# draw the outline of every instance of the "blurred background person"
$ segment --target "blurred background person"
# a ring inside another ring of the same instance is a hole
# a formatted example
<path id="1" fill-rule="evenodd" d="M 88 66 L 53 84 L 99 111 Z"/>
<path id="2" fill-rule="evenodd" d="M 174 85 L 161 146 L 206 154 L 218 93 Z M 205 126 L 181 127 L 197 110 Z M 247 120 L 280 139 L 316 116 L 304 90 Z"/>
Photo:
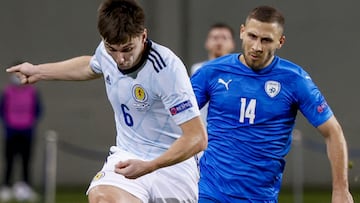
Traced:
<path id="1" fill-rule="evenodd" d="M 233 30 L 230 26 L 224 23 L 215 23 L 209 28 L 206 40 L 205 41 L 205 48 L 208 54 L 208 58 L 207 60 L 196 63 L 191 66 L 191 75 L 197 71 L 203 64 L 205 62 L 208 60 L 214 59 L 223 55 L 228 54 L 234 51 L 235 49 L 234 31 Z"/>
<path id="2" fill-rule="evenodd" d="M 34 201 L 37 195 L 32 188 L 30 178 L 30 168 L 32 147 L 35 133 L 35 129 L 41 114 L 42 108 L 39 92 L 34 85 L 21 85 L 19 80 L 15 74 L 11 74 L 9 84 L 3 89 L 0 101 L 0 115 L 4 130 L 4 156 L 5 160 L 4 169 L 2 170 L 3 180 L 3 184 L 0 189 L 0 202 L 5 202 L 14 198 L 19 201 Z M 21 179 L 15 183 L 14 179 L 14 168 L 16 159 L 21 158 Z"/>
<path id="3" fill-rule="evenodd" d="M 230 53 L 234 51 L 236 46 L 234 36 L 234 31 L 230 25 L 221 22 L 211 25 L 208 31 L 207 37 L 205 41 L 205 50 L 206 48 L 208 54 L 208 58 L 207 60 L 196 63 L 191 66 L 191 75 L 195 73 L 204 63 L 208 61 Z M 207 104 L 200 110 L 201 114 L 201 117 L 206 127 L 207 123 L 207 120 L 206 122 L 208 106 Z"/>

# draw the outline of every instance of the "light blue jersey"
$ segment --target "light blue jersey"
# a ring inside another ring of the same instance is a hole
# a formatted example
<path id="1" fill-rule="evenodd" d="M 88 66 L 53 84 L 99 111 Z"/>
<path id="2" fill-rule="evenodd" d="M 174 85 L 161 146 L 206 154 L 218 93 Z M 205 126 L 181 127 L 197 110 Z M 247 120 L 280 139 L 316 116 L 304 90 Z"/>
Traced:
<path id="1" fill-rule="evenodd" d="M 117 134 L 116 140 L 117 146 L 146 160 L 150 160 L 156 158 L 165 152 L 182 133 L 181 129 L 179 125 L 195 117 L 200 115 L 196 101 L 185 66 L 175 54 L 167 48 L 149 40 L 148 39 L 145 52 L 142 57 L 141 61 L 137 70 L 128 74 L 124 74 L 120 72 L 115 62 L 110 55 L 106 52 L 103 42 L 100 43 L 91 61 L 90 65 L 96 73 L 103 74 L 108 98 L 113 108 L 115 115 Z"/>
<path id="2" fill-rule="evenodd" d="M 310 77 L 302 68 L 295 64 L 276 56 L 270 65 L 259 71 L 254 71 L 240 62 L 238 54 L 231 54 L 216 59 L 207 63 L 192 76 L 191 81 L 200 107 L 209 102 L 207 121 L 209 144 L 200 161 L 200 167 L 201 175 L 199 185 L 200 197 L 211 197 L 217 199 L 221 202 L 235 202 L 240 199 L 249 199 L 276 202 L 280 188 L 285 162 L 284 158 L 289 151 L 291 144 L 291 135 L 298 109 L 304 115 L 313 126 L 317 127 L 329 119 L 333 114 L 319 90 Z"/>

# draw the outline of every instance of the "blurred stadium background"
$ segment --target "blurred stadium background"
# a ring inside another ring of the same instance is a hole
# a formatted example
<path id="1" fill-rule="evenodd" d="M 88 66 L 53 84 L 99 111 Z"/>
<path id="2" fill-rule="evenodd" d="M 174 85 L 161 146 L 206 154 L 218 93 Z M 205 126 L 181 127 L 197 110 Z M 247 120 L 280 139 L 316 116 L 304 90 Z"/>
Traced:
<path id="1" fill-rule="evenodd" d="M 253 0 L 255 1 L 215 0 L 150 0 L 140 0 L 147 14 L 147 25 L 150 38 L 171 48 L 182 58 L 187 66 L 206 58 L 206 53 L 203 46 L 208 27 L 215 22 L 225 22 L 232 25 L 238 36 L 239 27 L 250 9 L 258 5 L 266 4 L 278 7 L 286 15 L 286 44 L 277 54 L 303 66 L 311 75 L 326 97 L 344 128 L 349 147 L 349 157 L 352 163 L 352 167 L 349 172 L 349 181 L 355 197 L 359 202 L 360 174 L 360 127 L 359 110 L 360 96 L 357 92 L 359 72 L 358 53 L 360 29 L 358 22 L 360 1 L 353 0 L 335 1 L 320 0 L 311 2 L 305 1 Z M 105 94 L 102 80 L 85 82 L 41 82 L 37 84 L 44 100 L 45 111 L 37 132 L 36 147 L 33 158 L 33 181 L 41 189 L 44 183 L 45 137 L 47 130 L 54 130 L 58 135 L 58 143 L 56 185 L 64 191 L 75 191 L 84 193 L 90 180 L 101 167 L 108 149 L 115 141 L 115 131 L 112 111 Z M 0 6 L 0 69 L 0 87 L 2 88 L 8 79 L 4 69 L 18 59 L 37 63 L 56 61 L 79 55 L 92 54 L 100 39 L 96 29 L 96 12 L 101 0 L 82 0 L 72 1 L 38 0 L 30 1 L 21 0 L 17 1 L 1 1 Z M 331 176 L 323 139 L 300 114 L 296 128 L 301 131 L 301 146 L 290 152 L 284 178 L 283 187 L 291 197 L 296 180 L 303 183 L 305 193 L 318 189 L 329 193 L 331 189 Z M 0 171 L 3 166 L 2 154 L 0 154 Z M 0 153 L 2 153 L 2 137 L 0 137 Z M 240 51 L 239 39 L 237 41 L 237 51 Z M 73 202 L 70 198 L 64 202 Z M 70 188 L 81 188 L 76 190 Z"/>

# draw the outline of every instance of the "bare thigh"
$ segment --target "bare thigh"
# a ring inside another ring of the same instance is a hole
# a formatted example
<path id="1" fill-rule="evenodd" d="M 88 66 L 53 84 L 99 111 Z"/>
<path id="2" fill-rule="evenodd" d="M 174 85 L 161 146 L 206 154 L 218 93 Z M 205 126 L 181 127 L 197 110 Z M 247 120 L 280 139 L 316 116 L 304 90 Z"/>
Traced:
<path id="1" fill-rule="evenodd" d="M 88 195 L 89 203 L 141 203 L 141 200 L 124 190 L 120 189 L 120 188 L 108 185 L 99 185 L 97 186 L 96 186 L 90 190 Z"/>

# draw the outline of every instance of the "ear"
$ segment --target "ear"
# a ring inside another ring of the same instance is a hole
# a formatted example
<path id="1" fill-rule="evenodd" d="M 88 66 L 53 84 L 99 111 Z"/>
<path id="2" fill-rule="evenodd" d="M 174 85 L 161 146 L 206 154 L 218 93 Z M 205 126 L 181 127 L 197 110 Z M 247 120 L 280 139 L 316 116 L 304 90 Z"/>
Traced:
<path id="1" fill-rule="evenodd" d="M 240 32 L 239 30 L 240 35 L 239 36 L 242 41 L 243 38 L 243 34 L 245 30 L 245 26 L 243 23 L 240 27 Z"/>
<path id="2" fill-rule="evenodd" d="M 285 35 L 282 35 L 279 41 L 280 42 L 278 46 L 278 49 L 280 49 L 283 45 L 285 42 Z"/>
<path id="3" fill-rule="evenodd" d="M 143 33 L 142 36 L 143 38 L 142 39 L 143 43 L 145 43 L 147 39 L 147 29 L 145 28 Z"/>

